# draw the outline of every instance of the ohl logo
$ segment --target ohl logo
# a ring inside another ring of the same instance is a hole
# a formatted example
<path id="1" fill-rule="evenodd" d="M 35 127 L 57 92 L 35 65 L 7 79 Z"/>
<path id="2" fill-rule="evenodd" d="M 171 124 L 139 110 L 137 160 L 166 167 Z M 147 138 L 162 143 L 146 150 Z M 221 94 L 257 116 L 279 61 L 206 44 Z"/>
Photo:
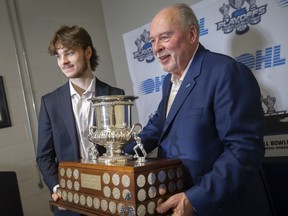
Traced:
<path id="1" fill-rule="evenodd" d="M 153 54 L 151 41 L 150 43 L 149 40 L 150 32 L 145 29 L 144 29 L 143 33 L 140 36 L 140 40 L 138 37 L 135 41 L 135 45 L 137 46 L 137 51 L 135 52 L 133 52 L 134 59 L 136 59 L 141 62 L 145 59 L 146 59 L 146 62 L 149 63 L 153 62 L 155 59 L 154 55 Z"/>
<path id="2" fill-rule="evenodd" d="M 217 27 L 217 31 L 222 30 L 225 34 L 229 34 L 230 33 L 235 29 L 235 34 L 240 35 L 245 33 L 250 30 L 249 29 L 249 25 L 254 25 L 258 24 L 261 20 L 261 16 L 266 13 L 267 9 L 267 4 L 258 7 L 256 4 L 256 0 L 246 0 L 249 6 L 249 10 L 247 11 L 246 7 L 243 7 L 245 0 L 228 0 L 230 4 L 223 4 L 223 6 L 219 8 L 219 10 L 222 14 L 223 16 L 223 20 L 219 22 L 216 23 Z M 232 12 L 231 17 L 229 14 L 230 6 L 234 9 L 236 9 Z"/>

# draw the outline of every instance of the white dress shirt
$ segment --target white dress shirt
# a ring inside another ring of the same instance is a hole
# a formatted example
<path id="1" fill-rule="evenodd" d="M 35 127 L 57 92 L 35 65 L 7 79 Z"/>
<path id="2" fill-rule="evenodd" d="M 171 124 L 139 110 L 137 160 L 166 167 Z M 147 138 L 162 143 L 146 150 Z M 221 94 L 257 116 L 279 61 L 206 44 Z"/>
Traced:
<path id="1" fill-rule="evenodd" d="M 184 71 L 184 72 L 181 77 L 177 76 L 176 75 L 172 73 L 171 79 L 172 85 L 170 92 L 169 98 L 168 100 L 167 107 L 166 116 L 168 116 L 168 114 L 175 98 L 180 87 L 184 79 L 191 64 L 193 60 L 195 54 L 198 49 L 199 45 L 198 45 L 192 57 Z"/>
<path id="2" fill-rule="evenodd" d="M 88 140 L 88 136 L 90 127 L 93 126 L 94 111 L 91 105 L 91 101 L 87 100 L 95 96 L 95 78 L 93 78 L 86 91 L 81 95 L 79 95 L 72 85 L 71 81 L 69 82 L 70 86 L 70 90 L 73 108 L 74 115 L 76 123 L 77 133 L 78 131 L 78 137 L 80 148 L 80 155 L 82 159 L 97 159 L 98 155 L 98 153 L 96 149 L 94 144 Z"/>
<path id="3" fill-rule="evenodd" d="M 91 102 L 87 99 L 91 98 L 96 95 L 95 88 L 95 79 L 94 77 L 89 85 L 89 86 L 82 96 L 80 96 L 74 88 L 70 80 L 69 82 L 70 92 L 72 101 L 73 111 L 76 122 L 76 126 L 77 130 L 80 149 L 80 155 L 82 159 L 89 159 L 89 153 L 94 157 L 90 158 L 91 159 L 97 159 L 98 155 L 98 152 L 94 144 L 89 141 L 88 139 L 89 129 L 93 124 L 94 112 L 92 107 L 91 106 Z M 53 187 L 53 192 L 56 193 L 59 186 L 59 184 L 58 184 Z M 92 154 L 91 153 L 92 151 L 94 153 Z"/>

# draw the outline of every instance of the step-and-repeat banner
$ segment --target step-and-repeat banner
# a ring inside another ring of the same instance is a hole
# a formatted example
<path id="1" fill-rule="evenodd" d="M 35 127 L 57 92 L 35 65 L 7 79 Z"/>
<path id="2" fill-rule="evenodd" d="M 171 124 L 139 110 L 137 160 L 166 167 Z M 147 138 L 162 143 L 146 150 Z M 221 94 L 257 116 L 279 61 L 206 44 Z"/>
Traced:
<path id="1" fill-rule="evenodd" d="M 197 16 L 200 26 L 200 42 L 207 48 L 211 50 L 229 55 L 248 66 L 252 71 L 259 83 L 261 90 L 262 96 L 261 100 L 265 117 L 264 138 L 266 150 L 266 157 L 288 156 L 288 67 L 287 63 L 288 51 L 288 30 L 287 26 L 288 16 L 288 0 L 204 0 L 191 6 Z M 146 125 L 147 121 L 154 113 L 161 98 L 162 85 L 164 77 L 167 73 L 163 71 L 161 66 L 157 60 L 153 55 L 149 38 L 149 23 L 132 31 L 123 34 L 123 38 L 126 52 L 130 75 L 133 83 L 133 87 L 134 95 L 139 97 L 136 102 L 137 109 L 139 114 L 139 121 L 142 125 Z"/>

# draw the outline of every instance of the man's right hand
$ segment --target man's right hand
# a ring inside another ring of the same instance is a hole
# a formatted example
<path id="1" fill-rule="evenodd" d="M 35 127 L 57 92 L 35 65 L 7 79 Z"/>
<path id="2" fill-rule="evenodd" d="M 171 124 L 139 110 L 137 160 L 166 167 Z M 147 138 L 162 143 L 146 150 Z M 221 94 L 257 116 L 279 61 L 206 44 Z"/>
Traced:
<path id="1" fill-rule="evenodd" d="M 60 194 L 56 193 L 53 193 L 52 196 L 52 198 L 54 202 L 58 201 L 61 197 Z M 58 209 L 61 210 L 67 210 L 64 208 L 59 206 Z"/>

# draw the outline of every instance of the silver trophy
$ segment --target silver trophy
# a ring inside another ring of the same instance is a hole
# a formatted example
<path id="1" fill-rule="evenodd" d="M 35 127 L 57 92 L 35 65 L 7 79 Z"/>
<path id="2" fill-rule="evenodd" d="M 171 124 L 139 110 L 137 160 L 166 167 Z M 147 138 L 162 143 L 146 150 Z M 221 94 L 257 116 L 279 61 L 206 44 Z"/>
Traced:
<path id="1" fill-rule="evenodd" d="M 96 126 L 91 126 L 89 134 L 88 139 L 95 144 L 98 144 L 106 148 L 106 153 L 98 158 L 98 161 L 107 164 L 118 162 L 121 162 L 133 159 L 132 155 L 127 155 L 123 152 L 123 148 L 129 143 L 136 140 L 136 146 L 134 147 L 135 155 L 138 162 L 145 162 L 147 154 L 144 149 L 139 136 L 138 135 L 142 128 L 141 123 L 132 124 L 132 106 L 134 105 L 133 101 L 138 98 L 134 96 L 118 95 L 110 95 L 108 96 L 100 96 L 91 98 L 90 100 L 94 109 L 96 120 Z M 143 153 L 140 157 L 138 153 L 138 149 Z"/>

